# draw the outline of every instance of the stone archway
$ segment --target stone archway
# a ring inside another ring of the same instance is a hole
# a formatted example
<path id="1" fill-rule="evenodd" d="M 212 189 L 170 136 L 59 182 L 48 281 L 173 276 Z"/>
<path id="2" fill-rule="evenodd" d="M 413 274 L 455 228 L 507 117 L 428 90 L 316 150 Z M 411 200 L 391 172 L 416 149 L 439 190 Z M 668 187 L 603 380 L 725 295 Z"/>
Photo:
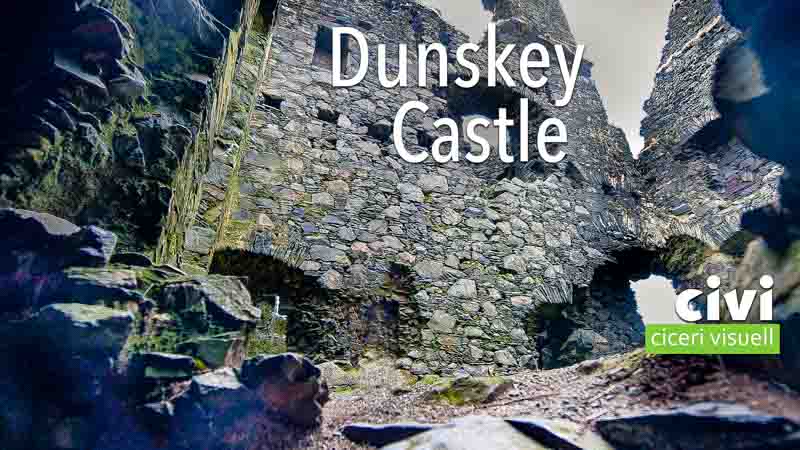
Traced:
<path id="1" fill-rule="evenodd" d="M 671 301 L 644 293 L 635 293 L 631 284 L 655 276 L 667 278 L 675 289 L 693 282 L 690 275 L 705 259 L 709 250 L 701 241 L 685 236 L 671 238 L 662 249 L 652 250 L 634 247 L 612 253 L 608 261 L 596 269 L 589 285 L 573 288 L 573 301 L 569 304 L 548 304 L 539 306 L 531 316 L 528 325 L 528 334 L 537 336 L 537 345 L 540 355 L 540 367 L 546 369 L 566 366 L 585 360 L 611 354 L 618 354 L 643 346 L 645 327 L 641 309 L 649 301 Z"/>

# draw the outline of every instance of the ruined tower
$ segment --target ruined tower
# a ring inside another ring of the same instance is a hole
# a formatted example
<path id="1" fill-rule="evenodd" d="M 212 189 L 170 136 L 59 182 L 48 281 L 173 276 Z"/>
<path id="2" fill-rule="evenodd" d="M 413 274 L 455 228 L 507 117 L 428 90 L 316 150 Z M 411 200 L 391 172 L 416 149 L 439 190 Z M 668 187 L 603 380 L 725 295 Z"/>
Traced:
<path id="1" fill-rule="evenodd" d="M 692 236 L 714 247 L 722 247 L 730 252 L 741 253 L 752 235 L 740 231 L 740 218 L 745 211 L 759 208 L 777 199 L 777 183 L 784 170 L 780 165 L 757 156 L 736 139 L 708 153 L 691 147 L 685 143 L 706 124 L 719 116 L 713 104 L 712 91 L 713 75 L 719 55 L 726 47 L 742 37 L 742 33 L 726 21 L 717 0 L 675 1 L 668 22 L 667 39 L 655 77 L 654 89 L 644 108 L 647 115 L 642 124 L 645 146 L 637 166 L 641 173 L 641 191 L 647 205 L 643 218 L 651 240 L 661 240 L 680 235 Z M 710 266 L 711 273 L 732 279 L 736 263 L 730 259 L 723 259 Z"/>

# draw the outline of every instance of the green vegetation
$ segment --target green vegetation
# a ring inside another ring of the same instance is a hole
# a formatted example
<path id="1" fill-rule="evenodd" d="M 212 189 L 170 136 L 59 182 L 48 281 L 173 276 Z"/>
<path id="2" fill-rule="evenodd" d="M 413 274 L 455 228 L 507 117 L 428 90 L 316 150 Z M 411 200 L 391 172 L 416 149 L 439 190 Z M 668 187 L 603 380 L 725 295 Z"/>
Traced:
<path id="1" fill-rule="evenodd" d="M 800 271 L 800 241 L 794 241 L 790 247 L 788 253 L 788 257 L 790 261 L 794 266 L 796 271 Z"/>
<path id="2" fill-rule="evenodd" d="M 678 274 L 688 274 L 697 269 L 710 254 L 712 250 L 702 242 L 694 238 L 687 236 L 677 236 L 669 239 L 665 246 L 665 251 L 658 256 L 669 273 Z"/>
<path id="3" fill-rule="evenodd" d="M 444 379 L 438 375 L 433 374 L 429 374 L 422 377 L 418 382 L 419 383 L 430 386 L 438 384 L 446 380 Z"/>
<path id="4" fill-rule="evenodd" d="M 273 312 L 273 306 L 267 302 L 260 304 L 261 314 L 261 321 L 257 327 L 257 330 L 249 336 L 247 343 L 247 353 L 248 357 L 258 356 L 264 354 L 275 354 L 287 352 L 286 338 L 287 330 L 287 320 L 277 320 L 274 326 L 274 336 L 270 336 L 270 329 Z"/>
<path id="5" fill-rule="evenodd" d="M 332 389 L 335 394 L 342 395 L 348 395 L 353 393 L 356 389 L 354 386 L 337 386 Z"/>
<path id="6" fill-rule="evenodd" d="M 110 8 L 114 15 L 126 22 L 130 21 L 131 12 L 129 0 L 111 0 Z"/>
<path id="7" fill-rule="evenodd" d="M 128 338 L 128 348 L 130 353 L 152 352 L 175 353 L 179 344 L 185 340 L 185 336 L 175 330 L 168 329 L 162 331 L 158 334 L 149 335 L 133 334 Z"/>
<path id="8" fill-rule="evenodd" d="M 137 43 L 141 51 L 140 55 L 144 58 L 143 62 L 148 71 L 153 72 L 192 73 L 196 72 L 203 73 L 211 73 L 213 61 L 200 59 L 195 54 L 195 49 L 188 37 L 168 24 L 165 24 L 157 14 L 144 14 L 136 7 L 126 9 L 126 14 L 137 32 Z"/>

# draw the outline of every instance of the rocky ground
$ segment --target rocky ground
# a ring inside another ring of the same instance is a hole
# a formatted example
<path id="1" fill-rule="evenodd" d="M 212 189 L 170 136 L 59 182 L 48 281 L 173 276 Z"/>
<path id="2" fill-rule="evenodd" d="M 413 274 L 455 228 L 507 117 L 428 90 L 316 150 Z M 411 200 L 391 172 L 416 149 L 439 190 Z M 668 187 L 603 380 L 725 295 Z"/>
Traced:
<path id="1" fill-rule="evenodd" d="M 527 371 L 508 378 L 513 384 L 513 388 L 486 403 L 454 405 L 446 401 L 430 399 L 430 394 L 442 380 L 429 377 L 410 385 L 392 385 L 346 389 L 334 389 L 331 402 L 325 407 L 323 427 L 314 440 L 313 449 L 354 449 L 371 447 L 353 443 L 341 434 L 342 427 L 354 423 L 390 424 L 403 423 L 443 424 L 466 416 L 529 417 L 570 422 L 579 435 L 595 430 L 598 422 L 607 419 L 684 406 L 701 402 L 726 402 L 748 407 L 755 413 L 788 417 L 795 420 L 800 419 L 800 396 L 782 385 L 759 379 L 740 371 L 724 370 L 717 359 L 653 358 L 638 352 L 591 361 L 560 369 L 540 371 Z"/>
<path id="2" fill-rule="evenodd" d="M 8 238 L 0 242 L 0 404 L 0 449 L 241 449 L 341 449 L 371 447 L 395 449 L 664 449 L 800 449 L 800 396 L 783 384 L 754 377 L 793 373 L 776 360 L 728 361 L 727 368 L 719 358 L 655 357 L 636 351 L 553 370 L 525 371 L 512 376 L 413 376 L 403 361 L 376 350 L 367 350 L 361 358 L 344 361 L 314 361 L 295 354 L 268 355 L 248 351 L 261 315 L 240 278 L 216 275 L 190 276 L 173 267 L 153 264 L 145 255 L 116 251 L 117 235 L 97 227 L 80 227 L 50 214 L 0 208 L 0 231 Z M 743 370 L 748 361 L 751 375 Z"/>

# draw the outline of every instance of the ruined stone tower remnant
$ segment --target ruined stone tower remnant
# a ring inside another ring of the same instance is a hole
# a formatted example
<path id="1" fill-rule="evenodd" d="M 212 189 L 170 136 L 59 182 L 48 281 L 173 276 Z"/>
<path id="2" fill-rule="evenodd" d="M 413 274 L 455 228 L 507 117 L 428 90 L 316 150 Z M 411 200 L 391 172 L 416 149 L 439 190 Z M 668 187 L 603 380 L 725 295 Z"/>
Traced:
<path id="1" fill-rule="evenodd" d="M 389 65 L 397 67 L 397 43 L 409 44 L 409 64 L 417 65 L 416 44 L 441 42 L 452 52 L 469 39 L 430 9 L 412 2 L 373 0 L 279 0 L 274 25 L 269 31 L 265 65 L 253 88 L 257 94 L 252 109 L 231 116 L 240 119 L 243 136 L 230 136 L 231 145 L 214 153 L 194 226 L 189 230 L 181 260 L 197 270 L 225 270 L 225 261 L 252 260 L 252 271 L 283 265 L 286 273 L 299 269 L 316 286 L 288 298 L 289 345 L 301 351 L 332 357 L 348 357 L 366 347 L 379 346 L 402 357 L 401 363 L 416 373 L 465 371 L 478 374 L 537 366 L 537 336 L 529 328 L 541 305 L 571 303 L 574 287 L 587 285 L 607 254 L 634 243 L 640 234 L 636 197 L 630 194 L 635 170 L 622 132 L 610 125 L 591 76 L 591 63 L 584 61 L 571 103 L 559 109 L 554 103 L 564 92 L 557 63 L 548 70 L 551 87 L 529 90 L 520 79 L 516 88 L 479 86 L 474 89 L 442 88 L 436 85 L 438 65 L 431 59 L 428 76 L 431 86 L 385 89 L 378 84 L 376 60 L 362 83 L 350 88 L 332 88 L 332 28 L 339 26 L 355 27 L 366 36 L 369 45 L 387 44 Z M 407 164 L 398 155 L 391 138 L 391 126 L 398 109 L 409 100 L 420 100 L 431 108 L 425 116 L 412 113 L 405 119 L 404 140 L 411 151 L 426 149 L 437 136 L 432 121 L 442 117 L 461 118 L 506 107 L 518 116 L 519 98 L 529 98 L 531 135 L 547 117 L 559 117 L 569 130 L 568 143 L 560 147 L 568 156 L 557 165 L 535 160 L 507 165 L 494 158 L 485 163 Z M 519 49 L 532 42 L 574 48 L 575 43 L 557 0 L 511 0 L 497 2 L 498 45 L 520 43 L 506 66 L 518 78 Z M 344 67 L 357 67 L 358 51 L 345 51 Z M 278 291 L 283 280 L 276 276 L 273 287 L 263 281 L 258 289 Z M 475 55 L 485 77 L 487 56 Z M 412 86 L 417 80 L 413 69 L 408 73 Z M 458 77 L 451 65 L 449 79 Z"/>
<path id="2" fill-rule="evenodd" d="M 712 245 L 722 245 L 740 229 L 739 223 L 743 212 L 764 206 L 776 198 L 777 184 L 783 170 L 779 165 L 759 157 L 737 140 L 732 140 L 709 154 L 686 143 L 706 124 L 719 117 L 712 99 L 713 77 L 719 54 L 743 34 L 726 21 L 717 0 L 675 1 L 669 19 L 667 39 L 655 77 L 655 86 L 650 98 L 645 104 L 646 117 L 642 123 L 642 133 L 646 141 L 638 166 L 642 173 L 642 193 L 652 206 L 647 217 L 647 227 L 655 241 L 681 234 L 691 235 Z"/>

